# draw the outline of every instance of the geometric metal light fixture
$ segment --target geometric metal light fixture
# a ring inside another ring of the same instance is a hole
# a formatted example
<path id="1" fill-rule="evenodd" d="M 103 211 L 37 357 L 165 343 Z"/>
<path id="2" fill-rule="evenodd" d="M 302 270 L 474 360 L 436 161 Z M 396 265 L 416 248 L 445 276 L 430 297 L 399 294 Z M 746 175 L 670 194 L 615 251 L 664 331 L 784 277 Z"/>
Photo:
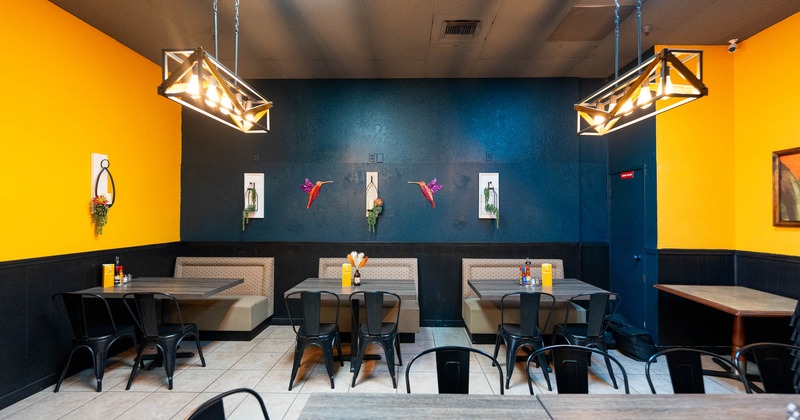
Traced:
<path id="1" fill-rule="evenodd" d="M 158 88 L 159 94 L 236 129 L 246 133 L 264 133 L 270 129 L 269 112 L 272 104 L 242 80 L 206 52 L 201 46 L 193 50 L 163 50 L 163 82 Z M 265 123 L 260 121 L 266 115 Z"/>
<path id="2" fill-rule="evenodd" d="M 641 0 L 637 0 L 636 5 L 638 26 L 637 39 L 637 57 L 639 64 L 621 77 L 618 75 L 619 59 L 619 1 L 615 0 L 615 79 L 574 106 L 577 116 L 577 134 L 601 136 L 620 129 L 707 95 L 709 91 L 702 81 L 702 50 L 687 50 L 665 49 L 647 60 L 641 62 Z"/>
<path id="3" fill-rule="evenodd" d="M 269 111 L 273 105 L 245 82 L 205 51 L 202 47 L 192 49 L 163 50 L 162 81 L 158 88 L 159 94 L 236 129 L 246 133 L 266 133 L 270 128 Z M 235 0 L 235 71 L 238 63 L 239 0 Z M 215 48 L 218 54 L 217 41 L 217 0 L 214 0 L 214 34 Z"/>
<path id="4" fill-rule="evenodd" d="M 578 113 L 577 134 L 601 136 L 669 110 L 707 95 L 708 91 L 702 80 L 702 50 L 681 50 L 665 48 L 660 52 L 573 106 Z"/>

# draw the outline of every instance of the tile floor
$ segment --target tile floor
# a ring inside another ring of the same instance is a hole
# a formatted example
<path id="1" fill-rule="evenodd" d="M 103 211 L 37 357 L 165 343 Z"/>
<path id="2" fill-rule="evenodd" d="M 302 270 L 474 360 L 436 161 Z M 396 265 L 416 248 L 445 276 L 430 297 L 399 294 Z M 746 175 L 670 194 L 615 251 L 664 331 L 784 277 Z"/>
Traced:
<path id="1" fill-rule="evenodd" d="M 90 368 L 64 380 L 60 393 L 53 393 L 54 385 L 0 411 L 0 419 L 31 419 L 36 418 L 59 419 L 182 419 L 203 402 L 220 392 L 239 387 L 253 388 L 263 397 L 271 419 L 296 419 L 312 392 L 389 393 L 405 393 L 405 365 L 397 370 L 398 388 L 393 389 L 385 360 L 364 362 L 355 388 L 349 386 L 352 378 L 347 361 L 343 367 L 335 366 L 335 389 L 331 389 L 320 352 L 315 346 L 306 351 L 292 391 L 287 390 L 293 360 L 294 334 L 289 326 L 271 326 L 250 342 L 207 342 L 203 348 L 207 366 L 202 367 L 197 356 L 191 359 L 179 359 L 174 378 L 174 389 L 169 391 L 163 369 L 142 372 L 135 378 L 130 391 L 124 389 L 132 367 L 133 352 L 129 351 L 111 358 L 104 378 L 103 392 L 95 393 L 95 380 Z M 464 328 L 421 328 L 415 343 L 402 343 L 401 348 L 404 364 L 423 349 L 446 345 L 471 346 Z M 415 361 L 410 375 L 413 393 L 436 393 L 435 361 L 432 353 Z M 481 360 L 471 366 L 470 393 L 500 394 L 496 368 Z M 612 351 L 626 368 L 632 393 L 650 393 L 644 372 L 644 364 Z M 605 364 L 598 358 L 592 362 L 590 378 L 590 393 L 624 393 L 611 387 Z M 226 410 L 232 418 L 252 418 L 257 407 L 254 398 L 226 398 Z M 740 383 L 721 378 L 706 378 L 706 393 L 744 393 Z M 507 394 L 529 395 L 523 364 L 517 362 Z M 665 362 L 653 365 L 651 373 L 658 393 L 672 393 Z M 535 375 L 535 393 L 550 393 L 539 369 Z M 494 345 L 471 345 L 492 354 Z M 383 350 L 377 345 L 372 345 L 367 352 L 376 353 Z M 501 346 L 500 363 L 506 361 Z M 614 371 L 621 386 L 621 373 Z M 344 343 L 344 352 L 348 353 L 349 345 Z"/>

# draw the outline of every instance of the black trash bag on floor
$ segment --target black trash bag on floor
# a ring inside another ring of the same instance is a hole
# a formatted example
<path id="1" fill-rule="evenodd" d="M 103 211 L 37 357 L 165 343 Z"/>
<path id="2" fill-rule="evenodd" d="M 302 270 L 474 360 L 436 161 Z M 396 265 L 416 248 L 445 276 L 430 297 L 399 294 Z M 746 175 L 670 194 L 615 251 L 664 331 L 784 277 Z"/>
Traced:
<path id="1" fill-rule="evenodd" d="M 648 331 L 632 325 L 620 314 L 615 314 L 610 321 L 609 328 L 613 336 L 618 350 L 627 356 L 640 361 L 647 361 L 657 350 L 653 340 Z"/>

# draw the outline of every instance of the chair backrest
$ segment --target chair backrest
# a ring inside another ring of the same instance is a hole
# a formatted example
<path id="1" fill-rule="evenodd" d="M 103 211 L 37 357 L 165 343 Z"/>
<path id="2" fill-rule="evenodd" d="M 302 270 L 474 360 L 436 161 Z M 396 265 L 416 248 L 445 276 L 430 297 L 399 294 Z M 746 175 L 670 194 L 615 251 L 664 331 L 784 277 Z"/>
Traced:
<path id="1" fill-rule="evenodd" d="M 763 391 L 767 393 L 790 394 L 796 394 L 794 380 L 796 367 L 795 362 L 800 356 L 800 347 L 793 345 L 778 343 L 765 342 L 747 345 L 739 349 L 734 356 L 734 363 L 740 370 L 740 378 L 751 393 L 751 385 L 740 362 L 748 356 L 752 356 L 754 362 L 758 367 L 758 373 L 763 387 Z"/>
<path id="2" fill-rule="evenodd" d="M 382 334 L 384 302 L 386 298 L 395 303 L 396 311 L 394 311 L 396 315 L 394 323 L 394 328 L 393 332 L 396 332 L 399 324 L 400 309 L 402 302 L 400 296 L 392 292 L 380 291 L 367 292 L 363 291 L 350 294 L 349 299 L 352 308 L 353 299 L 364 299 L 365 313 L 365 318 L 364 322 L 367 327 L 367 333 L 371 336 L 378 336 Z"/>
<path id="3" fill-rule="evenodd" d="M 508 306 L 506 299 L 512 300 L 519 305 L 519 318 L 520 332 L 522 337 L 533 337 L 541 335 L 541 331 L 539 328 L 539 308 L 547 309 L 547 314 L 543 328 L 545 331 L 549 322 L 551 311 L 555 305 L 556 298 L 551 294 L 539 292 L 515 292 L 506 294 L 502 297 L 500 302 L 501 316 L 501 324 L 506 324 L 506 315 L 505 310 Z"/>
<path id="4" fill-rule="evenodd" d="M 158 329 L 159 322 L 158 317 L 158 307 L 156 304 L 157 297 L 161 300 L 163 305 L 169 302 L 173 304 L 182 330 L 184 325 L 181 315 L 178 301 L 172 294 L 157 292 L 150 293 L 127 293 L 122 296 L 122 300 L 132 317 L 138 329 L 149 339 L 154 339 L 159 336 Z"/>
<path id="5" fill-rule="evenodd" d="M 715 362 L 729 369 L 736 377 L 741 377 L 739 368 L 728 358 L 708 351 L 692 348 L 685 348 L 672 348 L 660 351 L 650 357 L 645 366 L 645 374 L 652 393 L 657 394 L 650 375 L 650 367 L 662 354 L 666 358 L 674 394 L 705 394 L 702 360 L 703 356 L 710 358 Z M 748 390 L 744 384 L 744 389 Z"/>
<path id="6" fill-rule="evenodd" d="M 411 386 L 409 378 L 409 373 L 414 362 L 420 357 L 432 352 L 436 353 L 436 357 L 438 392 L 441 394 L 469 394 L 469 383 L 470 361 L 473 352 L 489 359 L 498 370 L 499 387 L 501 395 L 504 393 L 502 369 L 496 359 L 485 352 L 474 348 L 455 346 L 445 346 L 428 349 L 423 351 L 413 357 L 406 367 L 405 377 L 407 388 L 407 393 L 411 394 Z"/>
<path id="7" fill-rule="evenodd" d="M 251 389 L 247 388 L 237 388 L 223 393 L 209 399 L 191 413 L 187 418 L 189 420 L 225 420 L 224 398 L 230 395 L 238 393 L 248 393 L 255 397 L 260 407 L 264 419 L 268 420 L 269 418 L 264 402 L 258 393 Z"/>
<path id="8" fill-rule="evenodd" d="M 98 334 L 117 334 L 117 329 L 112 314 L 111 310 L 106 299 L 99 295 L 85 293 L 81 294 L 77 293 L 60 293 L 52 296 L 52 301 L 56 308 L 71 328 L 74 338 L 78 340 L 86 340 L 90 338 L 90 330 L 94 332 L 95 336 Z M 102 327 L 101 329 L 91 327 Z M 91 313 L 91 317 L 86 315 Z"/>
<path id="9" fill-rule="evenodd" d="M 297 335 L 303 337 L 314 337 L 320 335 L 322 321 L 321 316 L 321 303 L 323 298 L 328 299 L 329 296 L 336 301 L 336 309 L 340 304 L 340 299 L 336 294 L 328 291 L 298 291 L 285 296 L 284 300 L 292 327 Z M 303 317 L 299 319 L 293 316 L 293 312 L 290 306 L 290 301 L 296 298 L 299 294 L 301 304 Z M 338 325 L 339 311 L 334 311 L 335 315 L 335 320 L 333 323 Z"/>
<path id="10" fill-rule="evenodd" d="M 556 380 L 558 394 L 588 394 L 588 360 L 593 353 L 612 361 L 617 365 L 617 369 L 622 373 L 625 393 L 630 394 L 627 374 L 623 366 L 617 359 L 605 352 L 595 348 L 572 345 L 555 345 L 542 348 L 530 354 L 527 360 L 526 367 L 529 384 L 532 390 L 531 363 L 536 360 L 541 353 L 551 352 Z"/>
<path id="11" fill-rule="evenodd" d="M 620 304 L 620 296 L 612 292 L 599 292 L 597 293 L 581 294 L 570 297 L 570 303 L 582 307 L 586 308 L 587 337 L 599 339 L 604 335 L 612 318 Z M 567 304 L 567 308 L 565 320 L 569 320 L 570 310 L 573 306 Z"/>

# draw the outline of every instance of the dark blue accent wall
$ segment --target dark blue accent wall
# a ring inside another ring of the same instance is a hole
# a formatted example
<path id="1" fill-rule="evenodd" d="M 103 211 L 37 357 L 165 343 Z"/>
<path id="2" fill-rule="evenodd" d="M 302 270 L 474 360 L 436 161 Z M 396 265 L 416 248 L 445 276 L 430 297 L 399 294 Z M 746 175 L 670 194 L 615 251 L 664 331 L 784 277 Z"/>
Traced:
<path id="1" fill-rule="evenodd" d="M 606 141 L 577 137 L 573 105 L 579 98 L 579 79 L 378 80 L 260 80 L 251 84 L 274 103 L 270 134 L 243 134 L 189 110 L 184 110 L 181 215 L 181 241 L 307 241 L 352 242 L 357 241 L 418 242 L 607 242 L 606 179 L 608 169 Z M 246 171 L 265 173 L 265 219 L 252 221 L 243 234 L 240 227 L 243 202 L 243 175 Z M 500 228 L 495 230 L 493 221 L 478 219 L 478 173 L 498 171 L 500 179 Z M 369 234 L 364 214 L 365 171 L 379 171 L 379 191 L 385 202 L 376 237 Z M 435 195 L 436 206 L 433 210 L 416 187 L 407 181 L 430 181 L 435 176 L 444 188 Z M 298 188 L 307 176 L 311 181 L 330 180 L 310 209 L 306 210 L 307 195 Z M 383 163 L 369 163 L 369 154 L 382 153 Z"/>

